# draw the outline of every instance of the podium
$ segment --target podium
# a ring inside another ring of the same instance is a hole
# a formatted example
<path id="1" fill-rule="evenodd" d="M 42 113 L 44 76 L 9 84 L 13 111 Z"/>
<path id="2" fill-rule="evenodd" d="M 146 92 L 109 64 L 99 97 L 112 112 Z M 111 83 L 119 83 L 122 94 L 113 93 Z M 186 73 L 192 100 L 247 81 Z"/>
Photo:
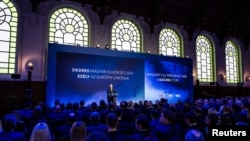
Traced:
<path id="1" fill-rule="evenodd" d="M 117 96 L 120 94 L 117 93 L 111 93 L 112 101 L 112 103 L 116 103 Z"/>

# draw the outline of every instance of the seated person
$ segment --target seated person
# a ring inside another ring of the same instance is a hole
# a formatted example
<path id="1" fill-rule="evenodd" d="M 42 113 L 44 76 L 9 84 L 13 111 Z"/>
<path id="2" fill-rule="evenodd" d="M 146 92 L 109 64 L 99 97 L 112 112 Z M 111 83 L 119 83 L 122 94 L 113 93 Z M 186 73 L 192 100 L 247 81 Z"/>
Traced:
<path id="1" fill-rule="evenodd" d="M 48 127 L 47 123 L 43 122 L 40 122 L 38 123 L 33 127 L 30 137 L 29 141 L 49 141 L 53 140 L 52 137 L 49 126 Z"/>
<path id="2" fill-rule="evenodd" d="M 93 132 L 98 132 L 107 133 L 107 126 L 104 124 L 100 123 L 100 114 L 97 112 L 92 112 L 90 115 L 90 125 L 87 125 L 87 134 L 91 134 Z"/>
<path id="3" fill-rule="evenodd" d="M 117 130 L 118 122 L 118 118 L 116 114 L 114 113 L 110 113 L 107 115 L 106 122 L 108 129 L 107 136 L 109 137 L 110 141 L 128 141 L 129 137 L 128 139 L 128 136 L 122 133 Z"/>
<path id="4" fill-rule="evenodd" d="M 8 114 L 4 116 L 2 120 L 2 130 L 4 131 L 0 132 L 0 141 L 26 141 L 26 138 L 24 133 L 15 131 L 14 130 L 16 126 L 16 118 L 14 114 Z"/>

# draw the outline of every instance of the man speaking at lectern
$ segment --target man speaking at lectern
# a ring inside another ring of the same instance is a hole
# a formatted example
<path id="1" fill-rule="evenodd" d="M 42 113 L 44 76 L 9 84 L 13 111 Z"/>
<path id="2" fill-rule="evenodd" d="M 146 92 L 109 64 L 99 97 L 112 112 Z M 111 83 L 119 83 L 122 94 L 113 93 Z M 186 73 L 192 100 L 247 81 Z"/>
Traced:
<path id="1" fill-rule="evenodd" d="M 110 84 L 108 89 L 107 90 L 107 97 L 108 103 L 115 103 L 116 102 L 115 97 L 116 99 L 116 93 L 117 93 L 115 89 L 114 89 L 112 84 Z"/>

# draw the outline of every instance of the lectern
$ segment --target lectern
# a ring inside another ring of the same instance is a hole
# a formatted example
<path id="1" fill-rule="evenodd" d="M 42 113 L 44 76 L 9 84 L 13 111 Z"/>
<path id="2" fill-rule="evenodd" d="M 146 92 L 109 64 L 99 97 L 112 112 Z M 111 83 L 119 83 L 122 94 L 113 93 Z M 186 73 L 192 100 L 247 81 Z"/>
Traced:
<path id="1" fill-rule="evenodd" d="M 112 103 L 116 103 L 116 98 L 117 100 L 118 93 L 113 93 L 111 94 L 112 98 Z"/>

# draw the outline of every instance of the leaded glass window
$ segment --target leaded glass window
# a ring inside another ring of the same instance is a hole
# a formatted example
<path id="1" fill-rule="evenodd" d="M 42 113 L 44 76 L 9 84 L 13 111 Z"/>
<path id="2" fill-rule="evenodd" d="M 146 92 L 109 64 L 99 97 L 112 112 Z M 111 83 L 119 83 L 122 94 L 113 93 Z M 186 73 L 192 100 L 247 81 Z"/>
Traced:
<path id="1" fill-rule="evenodd" d="M 138 28 L 134 23 L 129 20 L 125 19 L 120 19 L 113 24 L 111 34 L 111 48 L 114 49 L 125 51 L 129 51 L 140 52 L 141 50 L 141 35 Z"/>
<path id="2" fill-rule="evenodd" d="M 0 50 L 0 73 L 7 74 L 11 74 L 15 73 L 16 63 L 16 47 L 17 35 L 18 15 L 17 11 L 14 4 L 9 0 L 1 0 L 0 3 L 0 37 L 1 35 L 0 42 L 1 45 Z"/>
<path id="3" fill-rule="evenodd" d="M 214 75 L 214 58 L 213 47 L 211 41 L 204 35 L 199 35 L 196 40 L 196 53 L 197 71 L 197 80 L 198 78 L 200 82 L 215 82 Z"/>
<path id="4" fill-rule="evenodd" d="M 236 83 L 240 82 L 240 71 L 239 73 L 240 68 L 239 53 L 238 49 L 236 45 L 233 41 L 227 41 L 225 47 L 225 55 L 226 59 L 225 57 L 226 65 L 226 79 L 227 83 Z"/>
<path id="5" fill-rule="evenodd" d="M 173 29 L 167 28 L 165 28 L 161 30 L 159 38 L 159 54 L 165 55 L 172 56 L 182 57 L 182 50 L 180 37 Z"/>
<path id="6" fill-rule="evenodd" d="M 74 9 L 70 8 L 60 8 L 53 12 L 49 20 L 49 42 L 51 43 L 55 43 L 72 45 L 85 46 L 89 46 L 89 27 L 88 23 L 86 19 L 81 13 Z"/>

